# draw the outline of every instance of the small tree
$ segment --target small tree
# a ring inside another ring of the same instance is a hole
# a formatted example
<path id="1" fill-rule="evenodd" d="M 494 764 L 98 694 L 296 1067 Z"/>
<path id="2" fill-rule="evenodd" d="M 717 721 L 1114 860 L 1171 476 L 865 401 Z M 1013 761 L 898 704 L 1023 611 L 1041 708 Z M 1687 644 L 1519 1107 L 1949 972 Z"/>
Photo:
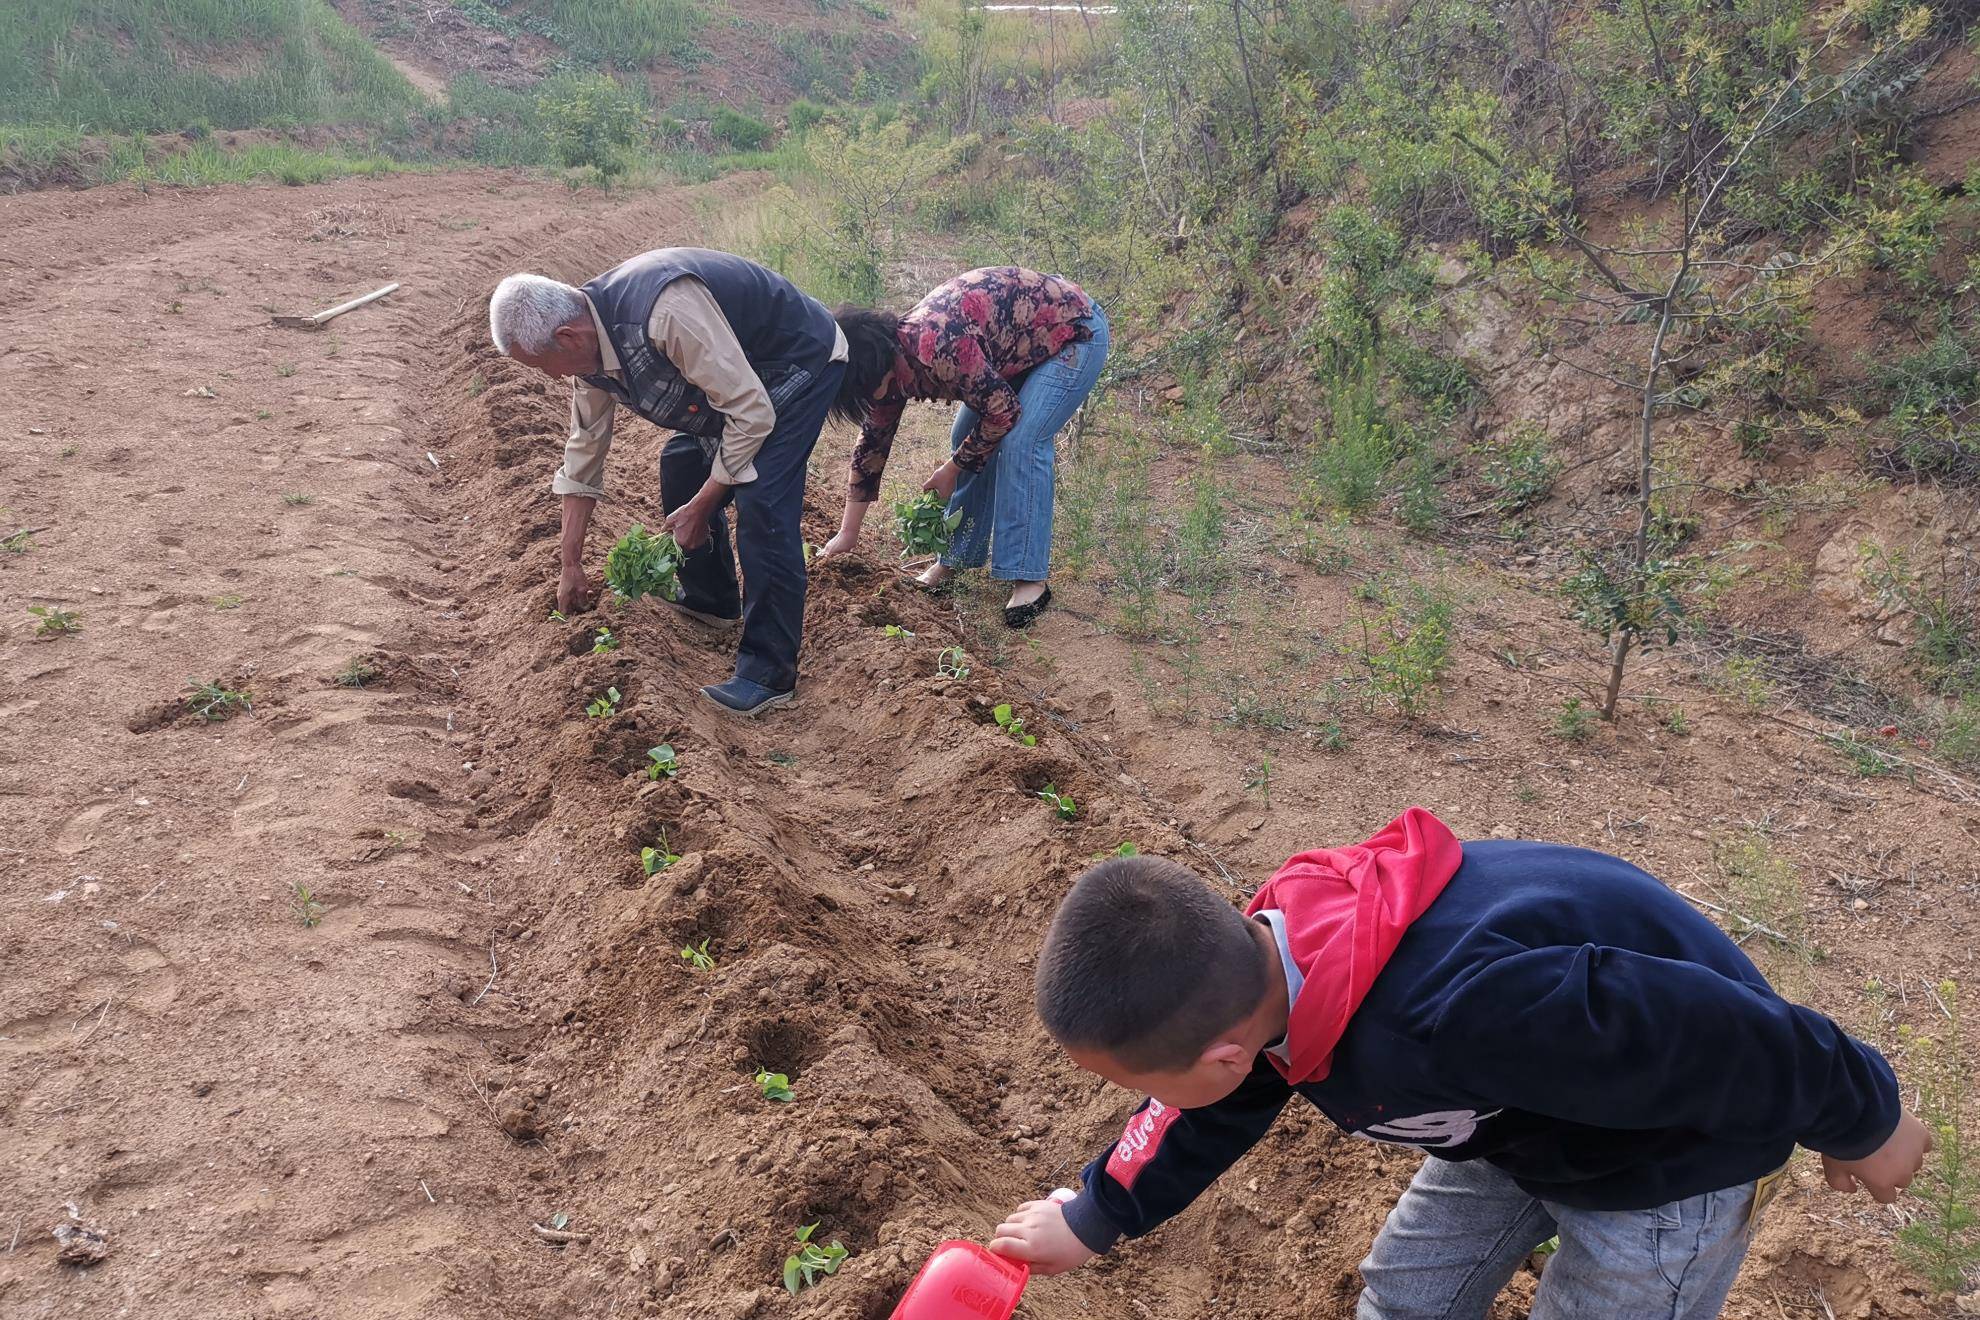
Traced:
<path id="1" fill-rule="evenodd" d="M 1610 667 L 1601 714 L 1615 720 L 1628 658 L 1639 648 L 1675 640 L 1685 615 L 1682 598 L 1713 576 L 1703 557 L 1677 553 L 1670 539 L 1655 535 L 1659 508 L 1657 425 L 1660 414 L 1700 404 L 1695 392 L 1671 381 L 1696 374 L 1701 357 L 1720 342 L 1789 323 L 1820 281 L 1849 273 L 1871 252 L 1867 234 L 1845 227 L 1808 254 L 1736 233 L 1726 205 L 1754 158 L 1829 114 L 1877 103 L 1888 87 L 1910 85 L 1901 60 L 1928 28 L 1929 12 L 1921 6 L 1859 46 L 1862 4 L 1846 3 L 1812 37 L 1765 42 L 1766 53 L 1745 70 L 1685 5 L 1641 0 L 1633 8 L 1605 18 L 1603 32 L 1615 51 L 1629 33 L 1645 69 L 1619 68 L 1616 81 L 1595 94 L 1630 97 L 1626 123 L 1639 127 L 1671 204 L 1665 217 L 1625 245 L 1596 242 L 1549 189 L 1468 134 L 1455 134 L 1465 147 L 1490 165 L 1539 226 L 1569 246 L 1574 260 L 1526 249 L 1527 269 L 1561 310 L 1557 326 L 1591 349 L 1595 364 L 1562 360 L 1638 395 L 1634 529 L 1618 544 L 1589 555 L 1568 588 L 1578 618 L 1601 633 L 1610 649 Z M 1647 335 L 1637 348 L 1605 349 L 1605 333 L 1614 326 L 1642 326 Z M 1732 72 L 1758 78 L 1757 86 L 1742 83 Z"/>
<path id="2" fill-rule="evenodd" d="M 652 127 L 644 107 L 629 92 L 608 75 L 596 74 L 573 80 L 560 91 L 545 94 L 538 104 L 556 158 L 565 168 L 592 168 L 605 186 L 626 169 L 625 152 L 648 138 Z"/>

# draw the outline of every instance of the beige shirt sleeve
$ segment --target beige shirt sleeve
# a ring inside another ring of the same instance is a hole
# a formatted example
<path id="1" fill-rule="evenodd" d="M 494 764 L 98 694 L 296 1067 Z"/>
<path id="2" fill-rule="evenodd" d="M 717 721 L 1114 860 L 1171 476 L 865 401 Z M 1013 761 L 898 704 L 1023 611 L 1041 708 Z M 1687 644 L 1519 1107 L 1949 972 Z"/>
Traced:
<path id="1" fill-rule="evenodd" d="M 712 467 L 713 478 L 730 486 L 755 481 L 754 459 L 775 426 L 776 412 L 767 392 L 706 285 L 689 275 L 670 282 L 656 301 L 647 326 L 651 343 L 728 419 Z"/>
<path id="2" fill-rule="evenodd" d="M 559 496 L 579 495 L 602 499 L 605 467 L 612 437 L 615 401 L 610 394 L 579 379 L 573 379 L 571 430 L 567 439 L 563 465 L 553 479 L 553 493 Z"/>

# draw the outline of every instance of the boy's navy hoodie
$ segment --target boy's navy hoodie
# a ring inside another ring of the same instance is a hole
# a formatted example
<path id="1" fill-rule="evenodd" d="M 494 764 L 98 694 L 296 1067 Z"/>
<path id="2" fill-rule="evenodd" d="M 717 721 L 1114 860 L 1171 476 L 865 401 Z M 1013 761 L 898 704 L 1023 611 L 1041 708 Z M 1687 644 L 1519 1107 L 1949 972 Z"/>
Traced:
<path id="1" fill-rule="evenodd" d="M 1537 1198 L 1587 1210 L 1639 1210 L 1758 1179 L 1782 1165 L 1796 1144 L 1845 1160 L 1868 1156 L 1892 1134 L 1900 1114 L 1897 1080 L 1883 1057 L 1819 1013 L 1783 1001 L 1721 930 L 1660 883 L 1622 860 L 1580 848 L 1515 841 L 1458 842 L 1435 816 L 1414 807 L 1366 844 L 1296 856 L 1258 893 L 1247 913 L 1272 927 L 1293 996 L 1286 1039 L 1261 1054 L 1247 1080 L 1221 1102 L 1189 1111 L 1145 1101 L 1116 1144 L 1084 1170 L 1084 1192 L 1065 1207 L 1068 1224 L 1087 1247 L 1104 1252 L 1122 1235 L 1140 1236 L 1179 1212 L 1261 1138 L 1295 1091 L 1345 1130 L 1371 1139 L 1417 1146 L 1438 1159 L 1486 1159 Z"/>

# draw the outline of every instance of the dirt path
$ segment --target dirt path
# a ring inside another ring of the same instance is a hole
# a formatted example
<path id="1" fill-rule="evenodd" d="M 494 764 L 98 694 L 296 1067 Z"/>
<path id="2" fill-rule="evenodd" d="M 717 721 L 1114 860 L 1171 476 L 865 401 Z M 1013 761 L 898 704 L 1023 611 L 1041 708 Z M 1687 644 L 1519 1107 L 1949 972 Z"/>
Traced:
<path id="1" fill-rule="evenodd" d="M 681 234 L 691 208 L 678 198 L 604 204 L 490 173 L 286 189 L 38 194 L 0 202 L 0 504 L 0 534 L 38 527 L 25 553 L 0 553 L 0 809 L 9 882 L 0 896 L 0 1130 L 0 1238 L 20 1227 L 19 1249 L 0 1255 L 0 1309 L 12 1314 L 430 1316 L 464 1280 L 527 1277 L 542 1252 L 514 1204 L 522 1174 L 469 1084 L 518 1018 L 509 989 L 491 975 L 489 934 L 511 893 L 511 840 L 528 820 L 461 821 L 440 806 L 460 794 L 479 731 L 465 715 L 458 676 L 476 647 L 454 565 L 484 532 L 450 511 L 449 474 L 428 460 L 434 426 L 425 371 L 435 331 L 503 271 Z M 56 1271 L 50 1230 L 68 1201 L 111 1235 L 111 1263 L 87 1272 Z M 311 311 L 390 280 L 405 289 L 317 334 L 268 329 L 268 310 Z M 253 694 L 252 715 L 209 724 L 181 713 L 189 674 Z M 79 612 L 79 634 L 34 639 L 30 603 Z M 354 660 L 379 672 L 360 689 L 332 682 Z M 310 890 L 321 921 L 306 928 L 296 886 Z"/>
<path id="2" fill-rule="evenodd" d="M 574 277 L 648 245 L 696 239 L 751 183 L 607 201 L 489 173 L 285 189 L 45 194 L 0 203 L 0 533 L 39 527 L 25 553 L 0 552 L 0 856 L 13 880 L 0 894 L 0 1240 L 0 1309 L 11 1315 L 192 1317 L 629 1316 L 883 1320 L 918 1261 L 943 1236 L 981 1236 L 1008 1205 L 1072 1179 L 1134 1101 L 1071 1070 L 1033 1023 L 1028 980 L 1042 925 L 1072 875 L 1123 840 L 1209 868 L 1205 847 L 1254 883 L 1290 850 L 1356 833 L 1413 799 L 1479 834 L 1508 828 L 1611 848 L 1676 876 L 1707 861 L 1712 830 L 1773 809 L 1797 851 L 1911 879 L 1825 897 L 1812 932 L 1839 955 L 1810 993 L 1838 1014 L 1866 974 L 1954 975 L 1970 956 L 1975 887 L 1954 812 L 1900 784 L 1849 785 L 1794 741 L 1757 741 L 1732 705 L 1689 693 L 1697 734 L 1562 752 L 1535 734 L 1537 672 L 1567 663 L 1548 610 L 1503 581 L 1473 580 L 1445 739 L 1373 720 L 1340 755 L 1292 735 L 1190 721 L 1159 658 L 1147 682 L 1093 586 L 1069 582 L 1030 646 L 957 680 L 934 676 L 936 652 L 983 638 L 952 604 L 901 588 L 882 540 L 814 582 L 800 708 L 740 726 L 697 704 L 695 685 L 726 673 L 727 643 L 643 605 L 564 623 L 547 619 L 556 512 L 545 493 L 564 421 L 565 396 L 488 349 L 481 300 L 498 275 L 525 266 Z M 1075 1277 L 1034 1285 L 1023 1315 L 1047 1318 L 1349 1315 L 1357 1261 L 1416 1157 L 1336 1135 L 1291 1109 L 1263 1144 L 1177 1225 Z M 1731 1315 L 1931 1315 L 1888 1258 L 1892 1219 L 1824 1198 L 1804 1181 L 1774 1216 Z M 1337 623 L 1353 577 L 1288 576 L 1283 629 L 1242 620 L 1217 639 L 1239 655 L 1281 653 Z M 657 432 L 631 424 L 616 447 L 593 556 L 634 519 L 654 522 Z M 791 1303 L 775 1283 L 794 1228 L 814 1221 L 853 1252 L 839 1276 Z M 314 310 L 396 278 L 404 290 L 316 335 L 268 330 L 267 310 Z M 109 1259 L 81 1271 L 55 1263 L 65 1203 L 109 1234 Z M 182 714 L 187 676 L 253 693 L 254 712 L 211 724 Z M 827 436 L 814 469 L 813 539 L 836 514 L 846 436 Z M 79 634 L 32 638 L 27 604 L 80 611 Z M 1010 700 L 1043 737 L 1020 747 L 990 717 Z M 797 1100 L 777 1105 L 750 1084 L 757 1066 L 789 1074 Z M 562 1213 L 588 1242 L 550 1247 L 529 1229 Z M 1048 782 L 1074 794 L 1079 818 L 1064 823 L 1035 795 Z M 648 780 L 646 749 L 669 742 L 680 774 Z M 1245 787 L 1261 751 L 1277 766 L 1269 802 Z M 639 850 L 663 844 L 681 859 L 649 877 Z M 624 699 L 610 719 L 583 710 L 610 686 Z M 333 681 L 355 660 L 379 673 L 359 688 Z M 696 971 L 679 953 L 704 941 L 715 966 Z"/>

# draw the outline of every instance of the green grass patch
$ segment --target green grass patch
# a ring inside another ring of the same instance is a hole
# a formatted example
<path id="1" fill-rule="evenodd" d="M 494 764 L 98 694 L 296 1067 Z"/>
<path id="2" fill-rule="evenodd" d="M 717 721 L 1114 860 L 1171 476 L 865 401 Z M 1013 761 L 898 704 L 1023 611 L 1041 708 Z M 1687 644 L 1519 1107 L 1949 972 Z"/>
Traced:
<path id="1" fill-rule="evenodd" d="M 39 3 L 0 5 L 0 123 L 59 125 L 92 133 L 164 132 L 324 123 L 387 126 L 425 103 L 421 95 L 370 43 L 321 0 L 173 0 L 168 6 L 133 0 L 43 0 Z"/>

